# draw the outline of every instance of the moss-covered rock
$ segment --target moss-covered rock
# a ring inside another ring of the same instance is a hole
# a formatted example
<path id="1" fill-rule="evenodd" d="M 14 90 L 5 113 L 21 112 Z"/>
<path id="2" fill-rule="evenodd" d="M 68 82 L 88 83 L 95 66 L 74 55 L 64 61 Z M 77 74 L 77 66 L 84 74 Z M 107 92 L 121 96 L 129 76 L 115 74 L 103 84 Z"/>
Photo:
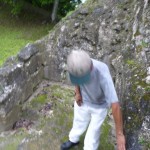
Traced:
<path id="1" fill-rule="evenodd" d="M 16 130 L 14 130 L 1 133 L 0 138 L 1 142 L 0 143 L 0 149 L 10 150 L 34 150 L 32 149 L 41 150 L 41 149 L 48 150 L 59 150 L 62 142 L 68 140 L 68 135 L 70 130 L 72 126 L 73 116 L 74 93 L 73 87 L 71 87 L 59 84 L 50 84 L 47 86 L 45 86 L 37 93 L 35 95 L 31 100 L 26 102 L 22 107 L 21 118 L 24 122 L 29 120 L 33 122 L 28 128 L 24 125 L 28 125 L 20 121 L 18 128 L 12 128 Z M 100 149 L 103 150 L 114 150 L 113 144 L 111 140 L 111 128 L 108 124 L 107 119 L 102 127 L 102 135 Z M 74 148 L 78 150 L 83 148 L 84 134 L 81 138 L 81 143 L 78 147 Z M 47 106 L 51 106 L 45 109 L 43 109 Z"/>

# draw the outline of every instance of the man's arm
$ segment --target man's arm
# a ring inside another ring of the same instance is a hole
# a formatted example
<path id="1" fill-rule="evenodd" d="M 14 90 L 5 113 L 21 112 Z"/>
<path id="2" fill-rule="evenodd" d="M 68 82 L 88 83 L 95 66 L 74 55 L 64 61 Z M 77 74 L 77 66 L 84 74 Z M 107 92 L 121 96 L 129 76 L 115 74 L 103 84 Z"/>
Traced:
<path id="1" fill-rule="evenodd" d="M 82 97 L 80 91 L 80 87 L 79 86 L 75 86 L 75 99 L 79 107 L 80 105 L 81 107 L 82 101 Z"/>
<path id="2" fill-rule="evenodd" d="M 117 149 L 119 150 L 123 150 L 127 149 L 125 147 L 125 137 L 123 133 L 123 127 L 122 114 L 120 109 L 120 105 L 119 102 L 115 102 L 117 103 L 113 103 L 111 104 L 113 117 L 115 122 L 116 131 L 117 145 Z"/>

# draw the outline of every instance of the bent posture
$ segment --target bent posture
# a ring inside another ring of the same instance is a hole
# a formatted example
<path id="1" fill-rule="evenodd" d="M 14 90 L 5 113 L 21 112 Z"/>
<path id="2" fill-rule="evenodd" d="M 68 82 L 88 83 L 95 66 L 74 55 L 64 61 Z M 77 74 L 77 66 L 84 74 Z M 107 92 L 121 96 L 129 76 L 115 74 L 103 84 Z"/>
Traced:
<path id="1" fill-rule="evenodd" d="M 74 111 L 74 115 L 73 126 L 69 134 L 69 140 L 61 145 L 61 150 L 67 150 L 79 144 L 80 136 L 86 131 L 84 142 L 84 150 L 97 150 L 100 142 L 100 129 L 102 124 L 106 117 L 108 109 L 111 107 L 113 116 L 115 121 L 116 132 L 117 144 L 117 150 L 125 150 L 125 138 L 123 133 L 123 129 L 122 116 L 118 99 L 114 86 L 108 67 L 103 62 L 92 59 L 90 57 L 85 51 L 72 51 L 67 59 L 67 65 L 70 78 L 71 82 L 75 85 L 75 96 Z"/>

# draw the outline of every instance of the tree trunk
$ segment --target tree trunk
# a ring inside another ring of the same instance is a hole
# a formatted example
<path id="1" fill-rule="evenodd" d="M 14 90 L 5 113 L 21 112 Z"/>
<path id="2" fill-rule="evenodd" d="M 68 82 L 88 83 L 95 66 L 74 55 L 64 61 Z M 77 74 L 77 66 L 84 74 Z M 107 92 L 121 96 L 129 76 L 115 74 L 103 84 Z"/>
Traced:
<path id="1" fill-rule="evenodd" d="M 57 18 L 57 12 L 58 8 L 59 0 L 55 0 L 54 3 L 53 9 L 51 17 L 52 22 L 55 22 Z"/>

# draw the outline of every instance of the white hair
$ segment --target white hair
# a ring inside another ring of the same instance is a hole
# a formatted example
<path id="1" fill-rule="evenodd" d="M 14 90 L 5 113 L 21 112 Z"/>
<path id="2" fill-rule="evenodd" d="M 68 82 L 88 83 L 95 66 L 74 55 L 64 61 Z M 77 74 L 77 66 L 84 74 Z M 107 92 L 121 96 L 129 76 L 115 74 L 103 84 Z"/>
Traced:
<path id="1" fill-rule="evenodd" d="M 70 73 L 75 76 L 79 77 L 84 75 L 88 72 L 89 72 L 91 68 L 91 64 L 92 62 L 90 56 L 85 51 L 79 50 L 81 51 L 77 50 L 76 51 L 74 50 L 68 55 L 67 62 L 67 68 L 69 72 Z"/>

